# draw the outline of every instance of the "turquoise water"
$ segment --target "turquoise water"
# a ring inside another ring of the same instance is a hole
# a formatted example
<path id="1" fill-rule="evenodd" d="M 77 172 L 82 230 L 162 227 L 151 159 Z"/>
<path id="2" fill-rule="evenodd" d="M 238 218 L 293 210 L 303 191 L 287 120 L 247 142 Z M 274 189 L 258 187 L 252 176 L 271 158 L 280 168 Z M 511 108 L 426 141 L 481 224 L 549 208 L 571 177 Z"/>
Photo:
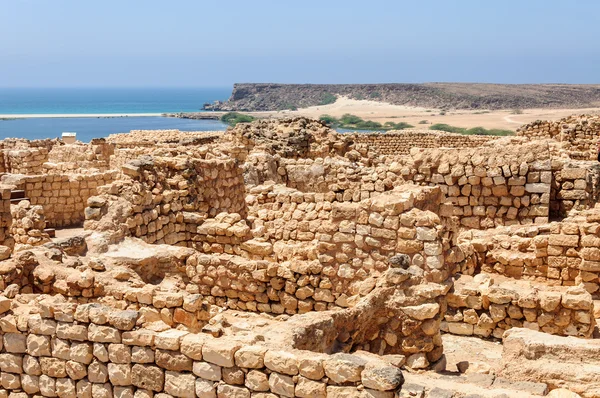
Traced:
<path id="1" fill-rule="evenodd" d="M 231 88 L 41 88 L 0 88 L 0 114 L 76 114 L 141 113 L 186 112 L 199 111 L 205 102 L 212 102 L 216 100 L 225 100 L 231 95 Z"/>
<path id="2" fill-rule="evenodd" d="M 227 129 L 227 125 L 215 120 L 197 120 L 161 117 L 116 117 L 106 118 L 40 118 L 5 120 L 0 120 L 0 139 L 11 137 L 32 139 L 59 138 L 63 132 L 76 132 L 78 141 L 88 142 L 93 138 L 107 137 L 109 134 L 127 132 L 135 130 L 178 129 L 182 131 L 219 131 Z"/>
<path id="3" fill-rule="evenodd" d="M 230 88 L 183 88 L 172 89 L 164 88 L 110 89 L 106 88 L 66 89 L 0 88 L 0 114 L 12 115 L 25 114 L 126 114 L 149 113 L 186 112 L 199 111 L 204 103 L 227 99 L 231 92 Z M 11 137 L 32 139 L 53 138 L 60 137 L 63 132 L 76 132 L 79 141 L 88 142 L 92 139 L 137 129 L 178 129 L 182 131 L 208 131 L 225 130 L 227 126 L 219 121 L 207 120 L 193 120 L 159 117 L 131 117 L 51 118 L 31 118 L 0 120 L 0 139 Z"/>

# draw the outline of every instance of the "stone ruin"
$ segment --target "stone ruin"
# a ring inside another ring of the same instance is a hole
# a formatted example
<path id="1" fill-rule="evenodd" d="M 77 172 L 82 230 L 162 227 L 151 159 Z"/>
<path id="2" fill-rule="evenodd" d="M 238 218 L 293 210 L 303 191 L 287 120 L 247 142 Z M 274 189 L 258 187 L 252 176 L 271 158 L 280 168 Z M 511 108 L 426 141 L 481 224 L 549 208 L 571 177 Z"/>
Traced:
<path id="1" fill-rule="evenodd" d="M 445 397 L 600 396 L 597 319 L 600 313 L 600 209 L 600 168 L 592 156 L 581 156 L 600 135 L 592 116 L 558 122 L 524 126 L 516 137 L 480 137 L 417 131 L 376 134 L 338 134 L 319 121 L 302 118 L 261 120 L 217 133 L 167 131 L 136 131 L 93 140 L 89 144 L 7 139 L 0 142 L 0 397 L 171 397 L 232 398 L 311 397 Z M 455 364 L 450 359 L 469 344 L 501 345 L 504 351 L 492 364 L 475 355 Z"/>

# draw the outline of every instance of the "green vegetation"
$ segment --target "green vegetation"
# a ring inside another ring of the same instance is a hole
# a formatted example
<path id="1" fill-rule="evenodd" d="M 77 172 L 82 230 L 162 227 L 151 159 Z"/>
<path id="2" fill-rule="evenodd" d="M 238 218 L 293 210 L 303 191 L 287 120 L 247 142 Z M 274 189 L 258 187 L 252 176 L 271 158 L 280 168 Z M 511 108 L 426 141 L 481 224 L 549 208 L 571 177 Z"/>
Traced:
<path id="1" fill-rule="evenodd" d="M 319 105 L 327 105 L 332 104 L 336 102 L 337 98 L 336 96 L 330 93 L 327 92 L 322 95 Z"/>
<path id="2" fill-rule="evenodd" d="M 517 109 L 513 109 L 511 113 L 511 114 L 520 115 L 518 114 L 523 114 L 523 110 L 518 108 Z"/>
<path id="3" fill-rule="evenodd" d="M 289 103 L 284 103 L 280 105 L 277 110 L 280 111 L 287 110 L 296 111 L 298 110 L 297 106 L 294 105 Z"/>
<path id="4" fill-rule="evenodd" d="M 349 114 L 344 114 L 341 118 L 337 119 L 335 117 L 328 115 L 321 115 L 319 118 L 331 127 L 342 128 L 352 130 L 352 129 L 359 130 L 378 130 L 382 131 L 391 130 L 400 130 L 413 127 L 413 126 L 405 122 L 393 123 L 395 122 L 387 122 L 382 125 L 381 123 L 367 120 L 364 120 L 357 116 Z"/>
<path id="5" fill-rule="evenodd" d="M 486 114 L 491 112 L 489 111 L 485 110 L 487 111 L 477 111 L 473 113 L 475 114 Z"/>
<path id="6" fill-rule="evenodd" d="M 375 99 L 377 99 L 381 97 L 381 94 L 378 92 L 372 92 L 369 94 L 370 98 Z"/>
<path id="7" fill-rule="evenodd" d="M 428 120 L 422 120 L 417 124 L 427 124 L 429 123 Z"/>
<path id="8" fill-rule="evenodd" d="M 227 125 L 233 126 L 237 125 L 239 123 L 248 123 L 253 121 L 256 119 L 252 116 L 243 114 L 236 112 L 228 112 L 222 116 L 220 120 L 224 123 L 229 124 Z"/>
<path id="9" fill-rule="evenodd" d="M 511 130 L 495 129 L 486 129 L 482 127 L 476 127 L 469 129 L 453 126 L 446 124 L 438 123 L 430 126 L 429 130 L 436 130 L 467 135 L 484 135 L 505 136 L 512 135 L 515 133 Z"/>
<path id="10" fill-rule="evenodd" d="M 335 126 L 338 122 L 338 121 L 335 117 L 325 114 L 323 115 L 321 115 L 319 119 L 324 122 L 329 126 Z"/>

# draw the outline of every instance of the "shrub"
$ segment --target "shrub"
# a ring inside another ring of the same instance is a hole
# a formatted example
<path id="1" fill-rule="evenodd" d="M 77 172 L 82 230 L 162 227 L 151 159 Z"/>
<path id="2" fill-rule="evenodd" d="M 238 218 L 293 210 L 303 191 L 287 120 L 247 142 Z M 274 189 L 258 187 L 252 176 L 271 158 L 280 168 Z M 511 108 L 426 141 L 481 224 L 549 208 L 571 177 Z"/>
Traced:
<path id="1" fill-rule="evenodd" d="M 515 115 L 522 114 L 523 114 L 523 110 L 518 108 L 517 109 L 513 109 L 511 113 L 512 114 L 517 114 Z"/>
<path id="2" fill-rule="evenodd" d="M 482 127 L 476 127 L 469 129 L 453 126 L 445 124 L 437 124 L 430 126 L 430 130 L 436 130 L 468 135 L 486 135 L 503 136 L 512 135 L 515 133 L 511 130 L 495 129 L 486 129 Z"/>
<path id="3" fill-rule="evenodd" d="M 378 92 L 372 92 L 369 94 L 370 98 L 375 99 L 382 97 L 380 96 L 382 95 Z"/>
<path id="4" fill-rule="evenodd" d="M 363 120 L 355 124 L 355 128 L 362 130 L 369 130 L 374 129 L 372 130 L 382 129 L 383 126 L 380 123 L 372 121 L 365 121 Z"/>
<path id="5" fill-rule="evenodd" d="M 330 93 L 326 92 L 321 96 L 321 100 L 319 104 L 320 105 L 325 105 L 332 104 L 336 102 L 337 98 L 336 96 Z"/>
<path id="6" fill-rule="evenodd" d="M 228 112 L 221 117 L 221 121 L 231 126 L 235 126 L 239 123 L 247 123 L 251 122 L 256 119 L 252 116 L 243 114 L 236 112 Z"/>
<path id="7" fill-rule="evenodd" d="M 414 127 L 414 126 L 409 124 L 405 122 L 400 122 L 392 125 L 392 128 L 396 130 L 400 130 Z"/>
<path id="8" fill-rule="evenodd" d="M 320 120 L 324 122 L 329 126 L 335 126 L 339 123 L 337 119 L 335 117 L 325 114 L 319 117 Z"/>
<path id="9" fill-rule="evenodd" d="M 364 120 L 359 117 L 354 115 L 348 114 L 344 114 L 340 119 L 341 124 L 346 125 L 354 125 L 363 121 Z"/>
<path id="10" fill-rule="evenodd" d="M 428 124 L 428 120 L 422 120 L 418 122 L 420 123 L 418 124 Z"/>
<path id="11" fill-rule="evenodd" d="M 449 132 L 454 133 L 459 133 L 463 134 L 466 130 L 466 129 L 458 127 L 448 125 L 448 124 L 439 123 L 437 124 L 431 125 L 429 129 L 432 130 L 436 130 Z"/>

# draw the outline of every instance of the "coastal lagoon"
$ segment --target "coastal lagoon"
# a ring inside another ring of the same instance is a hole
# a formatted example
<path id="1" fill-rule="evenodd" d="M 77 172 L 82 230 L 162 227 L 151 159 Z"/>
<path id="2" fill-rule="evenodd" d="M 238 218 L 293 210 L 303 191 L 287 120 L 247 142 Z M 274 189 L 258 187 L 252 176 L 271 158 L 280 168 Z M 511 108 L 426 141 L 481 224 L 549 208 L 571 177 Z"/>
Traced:
<path id="1" fill-rule="evenodd" d="M 97 117 L 71 118 L 31 118 L 0 120 L 0 139 L 12 137 L 32 139 L 59 138 L 63 132 L 76 132 L 78 141 L 88 142 L 93 138 L 106 137 L 111 134 L 140 130 L 177 129 L 183 131 L 217 131 L 226 130 L 227 125 L 217 120 L 198 120 L 167 117 Z"/>
<path id="2" fill-rule="evenodd" d="M 228 99 L 232 88 L 1 88 L 0 95 L 0 139 L 11 137 L 32 139 L 53 138 L 60 137 L 63 132 L 76 132 L 78 140 L 86 142 L 95 137 L 106 137 L 111 134 L 143 129 L 178 129 L 182 131 L 212 131 L 225 130 L 227 125 L 215 120 L 194 120 L 160 117 L 161 113 L 199 112 L 204 103 Z M 55 117 L 60 115 L 85 115 L 91 117 Z M 120 115 L 129 115 L 125 117 L 109 117 L 99 116 L 107 114 Z M 153 114 L 157 116 L 147 117 L 142 114 Z M 26 117 L 31 115 L 42 116 L 34 118 Z"/>

